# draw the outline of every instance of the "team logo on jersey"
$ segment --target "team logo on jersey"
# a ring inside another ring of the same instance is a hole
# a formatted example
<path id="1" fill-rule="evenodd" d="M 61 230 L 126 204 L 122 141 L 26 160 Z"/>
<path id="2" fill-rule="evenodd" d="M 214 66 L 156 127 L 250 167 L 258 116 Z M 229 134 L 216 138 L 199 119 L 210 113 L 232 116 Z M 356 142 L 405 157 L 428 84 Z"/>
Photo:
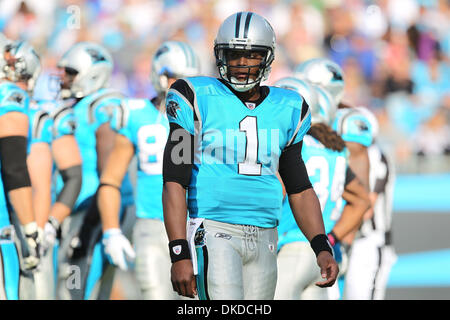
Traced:
<path id="1" fill-rule="evenodd" d="M 167 113 L 167 114 L 173 118 L 177 118 L 177 110 L 181 109 L 180 108 L 177 102 L 176 102 L 172 100 L 170 101 L 168 101 L 166 109 Z"/>
<path id="2" fill-rule="evenodd" d="M 176 245 L 178 246 L 174 246 L 172 249 L 172 251 L 175 253 L 173 254 L 179 255 L 181 253 L 182 249 L 181 245 Z"/>
<path id="3" fill-rule="evenodd" d="M 22 104 L 24 98 L 23 94 L 22 94 L 18 92 L 14 92 L 9 96 L 7 100 L 8 102 L 12 102 L 16 104 Z"/>

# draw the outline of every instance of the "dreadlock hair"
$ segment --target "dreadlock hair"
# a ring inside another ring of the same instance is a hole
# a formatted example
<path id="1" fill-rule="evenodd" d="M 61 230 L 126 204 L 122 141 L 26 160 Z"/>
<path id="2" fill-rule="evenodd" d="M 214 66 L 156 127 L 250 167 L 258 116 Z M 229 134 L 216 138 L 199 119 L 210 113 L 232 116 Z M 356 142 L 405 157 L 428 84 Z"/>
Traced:
<path id="1" fill-rule="evenodd" d="M 308 133 L 310 135 L 316 139 L 320 142 L 327 148 L 336 151 L 342 151 L 345 147 L 345 143 L 343 139 L 333 130 L 327 125 L 323 123 L 317 123 L 312 125 Z"/>

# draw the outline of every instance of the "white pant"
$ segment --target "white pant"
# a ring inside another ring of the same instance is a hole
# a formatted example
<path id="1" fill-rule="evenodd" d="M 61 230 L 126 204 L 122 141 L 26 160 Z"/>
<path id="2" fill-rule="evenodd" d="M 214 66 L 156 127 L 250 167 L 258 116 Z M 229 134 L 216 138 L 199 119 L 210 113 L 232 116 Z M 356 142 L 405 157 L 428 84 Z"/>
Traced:
<path id="1" fill-rule="evenodd" d="M 199 270 L 197 277 L 197 288 L 200 299 L 225 300 L 240 300 L 244 299 L 261 300 L 268 300 L 273 299 L 275 290 L 277 273 L 276 251 L 277 245 L 277 228 L 261 228 L 253 226 L 229 224 L 205 219 L 196 234 L 196 247 Z"/>
<path id="2" fill-rule="evenodd" d="M 141 293 L 143 299 L 147 300 L 160 299 L 158 300 L 179 299 L 177 293 L 173 291 L 172 285 L 170 279 L 171 264 L 168 247 L 168 240 L 163 221 L 156 219 L 146 219 L 138 218 L 134 227 L 133 234 L 133 241 L 136 253 L 136 261 L 135 270 Z"/>
<path id="3" fill-rule="evenodd" d="M 275 295 L 275 300 L 330 300 L 339 298 L 339 291 L 337 282 L 330 288 L 321 288 L 315 285 L 316 282 L 323 281 L 320 273 L 320 269 L 316 261 L 316 257 L 309 243 L 310 242 L 292 242 L 283 246 L 278 253 L 278 277 Z"/>
<path id="4" fill-rule="evenodd" d="M 347 271 L 345 275 L 344 298 L 347 300 L 380 300 L 384 299 L 386 287 L 390 271 L 397 258 L 393 248 L 390 246 L 385 246 L 379 235 L 371 235 L 366 237 L 355 239 L 352 245 L 349 258 L 349 262 Z"/>

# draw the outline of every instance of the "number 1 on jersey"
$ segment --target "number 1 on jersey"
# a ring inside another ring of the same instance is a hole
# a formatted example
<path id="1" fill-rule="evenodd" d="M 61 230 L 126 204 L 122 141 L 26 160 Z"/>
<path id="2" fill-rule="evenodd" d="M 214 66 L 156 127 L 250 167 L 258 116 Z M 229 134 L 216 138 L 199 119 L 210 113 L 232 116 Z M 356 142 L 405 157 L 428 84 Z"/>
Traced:
<path id="1" fill-rule="evenodd" d="M 262 164 L 257 162 L 258 158 L 258 139 L 257 122 L 257 118 L 253 116 L 247 116 L 242 120 L 240 121 L 239 126 L 240 131 L 244 131 L 246 134 L 246 143 L 245 158 L 243 162 L 238 163 L 238 173 L 244 175 L 261 175 Z"/>

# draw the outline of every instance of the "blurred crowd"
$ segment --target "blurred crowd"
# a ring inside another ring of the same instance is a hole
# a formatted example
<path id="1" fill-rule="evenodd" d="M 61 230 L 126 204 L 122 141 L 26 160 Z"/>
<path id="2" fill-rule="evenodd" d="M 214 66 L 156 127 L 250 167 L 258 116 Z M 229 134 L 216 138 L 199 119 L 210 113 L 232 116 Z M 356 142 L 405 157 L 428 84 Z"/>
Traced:
<path id="1" fill-rule="evenodd" d="M 168 39 L 188 41 L 201 57 L 202 72 L 207 75 L 216 75 L 213 45 L 217 30 L 221 22 L 234 12 L 248 10 L 261 14 L 272 24 L 277 36 L 277 47 L 268 84 L 291 74 L 294 66 L 312 57 L 329 57 L 344 69 L 346 88 L 343 102 L 353 105 L 365 105 L 376 114 L 380 123 L 380 142 L 395 159 L 399 170 L 408 168 L 412 158 L 423 162 L 438 157 L 446 170 L 450 152 L 450 0 L 444 0 L 248 0 L 1 0 L 0 5 L 0 30 L 11 39 L 25 39 L 30 41 L 41 55 L 44 71 L 36 89 L 36 96 L 51 95 L 51 76 L 57 73 L 56 62 L 73 43 L 86 40 L 99 42 L 110 50 L 115 60 L 113 86 L 130 96 L 152 98 L 155 94 L 149 80 L 152 55 L 161 42 Z"/>

